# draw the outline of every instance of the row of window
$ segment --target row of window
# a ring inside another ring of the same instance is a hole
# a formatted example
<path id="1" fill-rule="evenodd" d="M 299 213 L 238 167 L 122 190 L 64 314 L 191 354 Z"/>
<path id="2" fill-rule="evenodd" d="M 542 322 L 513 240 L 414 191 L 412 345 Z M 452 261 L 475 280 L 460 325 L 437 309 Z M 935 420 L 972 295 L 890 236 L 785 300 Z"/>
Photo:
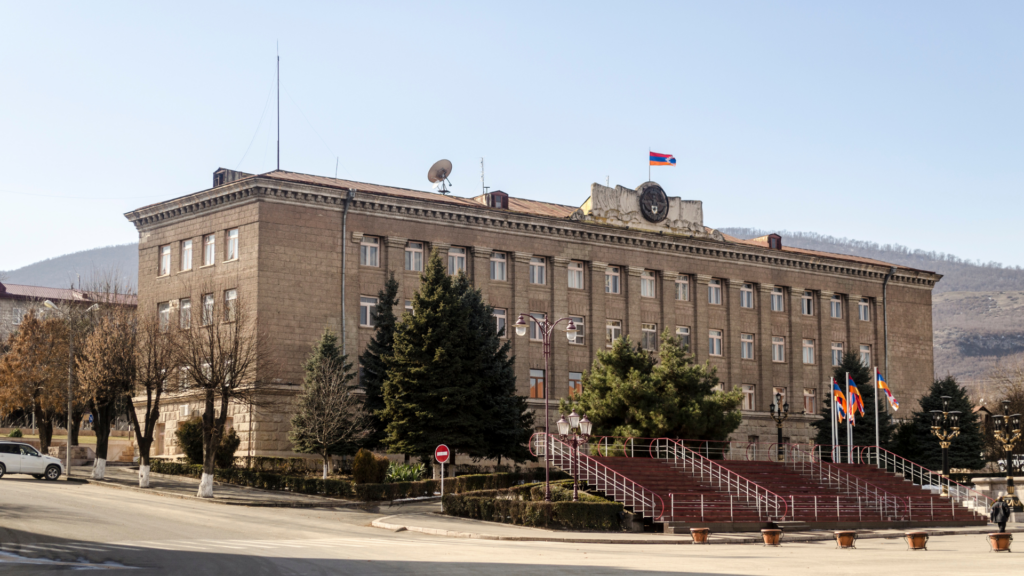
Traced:
<path id="1" fill-rule="evenodd" d="M 529 389 L 529 398 L 542 399 L 545 397 L 545 371 L 541 369 L 531 369 L 529 379 L 530 388 Z M 570 396 L 579 395 L 582 391 L 582 372 L 569 372 L 568 383 L 568 389 Z"/>
<path id="2" fill-rule="evenodd" d="M 213 324 L 215 317 L 215 294 L 209 293 L 201 296 L 201 312 L 200 321 L 202 326 L 207 326 Z M 182 298 L 177 301 L 177 318 L 179 329 L 191 329 L 192 314 L 191 307 L 191 298 Z M 228 322 L 234 321 L 236 317 L 237 289 L 228 289 L 223 292 L 223 321 Z M 175 307 L 169 302 L 157 303 L 157 310 L 160 329 L 164 332 L 170 328 L 172 321 L 172 312 Z"/>
<path id="3" fill-rule="evenodd" d="M 818 391 L 814 388 L 803 388 L 803 412 L 806 414 L 816 414 L 818 407 Z M 746 411 L 755 411 L 755 397 L 756 387 L 753 385 L 742 385 L 743 398 L 741 406 L 741 410 Z M 788 390 L 784 387 L 773 387 L 772 391 L 771 402 L 775 404 L 777 395 L 781 396 L 781 403 L 784 404 L 788 403 Z"/>
<path id="4" fill-rule="evenodd" d="M 239 228 L 235 228 L 225 231 L 226 243 L 224 254 L 224 262 L 237 260 L 239 255 Z M 202 235 L 202 266 L 210 266 L 215 264 L 216 252 L 216 239 L 215 234 Z M 179 272 L 185 272 L 193 269 L 193 239 L 180 241 L 179 254 L 180 252 Z M 158 265 L 158 276 L 167 276 L 172 272 L 171 244 L 165 244 L 158 247 L 159 260 Z"/>

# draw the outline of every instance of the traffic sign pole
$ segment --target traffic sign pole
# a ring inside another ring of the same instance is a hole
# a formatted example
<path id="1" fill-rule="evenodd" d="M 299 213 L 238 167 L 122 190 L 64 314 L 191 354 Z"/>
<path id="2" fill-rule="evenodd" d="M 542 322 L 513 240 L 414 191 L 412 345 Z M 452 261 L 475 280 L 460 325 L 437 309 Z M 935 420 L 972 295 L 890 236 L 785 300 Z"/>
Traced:
<path id="1" fill-rule="evenodd" d="M 441 495 L 443 499 L 444 491 L 445 464 L 450 457 L 450 451 L 448 447 L 442 444 L 437 447 L 434 454 L 436 461 L 440 463 L 441 467 Z"/>

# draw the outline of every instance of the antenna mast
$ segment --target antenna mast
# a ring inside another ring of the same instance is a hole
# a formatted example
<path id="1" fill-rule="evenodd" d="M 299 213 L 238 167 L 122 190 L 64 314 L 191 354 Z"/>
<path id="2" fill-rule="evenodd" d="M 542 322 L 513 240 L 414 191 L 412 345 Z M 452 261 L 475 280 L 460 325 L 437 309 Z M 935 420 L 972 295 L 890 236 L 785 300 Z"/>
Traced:
<path id="1" fill-rule="evenodd" d="M 280 66 L 279 45 L 278 41 L 277 58 L 277 170 L 280 171 Z"/>
<path id="2" fill-rule="evenodd" d="M 484 197 L 485 204 L 489 205 L 489 199 L 487 193 L 488 188 L 485 184 L 485 176 L 484 159 L 485 158 L 481 157 L 481 177 L 482 193 Z"/>

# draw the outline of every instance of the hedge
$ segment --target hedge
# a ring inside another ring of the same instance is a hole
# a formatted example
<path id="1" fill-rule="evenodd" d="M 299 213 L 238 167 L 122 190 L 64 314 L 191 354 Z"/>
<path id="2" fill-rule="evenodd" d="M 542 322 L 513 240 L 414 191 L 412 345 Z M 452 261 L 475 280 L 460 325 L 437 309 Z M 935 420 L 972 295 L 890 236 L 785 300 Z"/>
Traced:
<path id="1" fill-rule="evenodd" d="M 268 490 L 288 491 L 297 493 L 356 499 L 362 501 L 389 501 L 399 499 L 432 496 L 440 491 L 440 480 L 431 480 L 377 484 L 356 484 L 347 480 L 315 478 L 280 474 L 259 469 L 239 468 L 215 469 L 214 480 L 221 482 Z M 543 470 L 522 472 L 464 476 L 445 479 L 445 494 L 462 493 L 485 489 L 496 490 L 517 487 L 531 489 L 537 484 L 522 484 L 543 476 Z M 202 475 L 202 466 L 154 458 L 151 462 L 151 472 L 189 477 L 200 479 Z M 563 478 L 565 474 L 552 472 L 552 478 Z M 281 468 L 296 468 L 296 463 Z"/>
<path id="2" fill-rule="evenodd" d="M 590 494 L 580 494 L 580 502 L 571 502 L 571 491 L 561 486 L 552 486 L 552 502 L 543 501 L 543 485 L 529 487 L 528 491 L 523 489 L 506 491 L 488 490 L 457 494 L 445 494 L 442 500 L 444 513 L 455 516 L 536 527 L 551 527 L 556 526 L 574 530 L 621 530 L 624 511 L 622 503 L 608 501 Z M 528 493 L 531 500 L 522 499 Z"/>

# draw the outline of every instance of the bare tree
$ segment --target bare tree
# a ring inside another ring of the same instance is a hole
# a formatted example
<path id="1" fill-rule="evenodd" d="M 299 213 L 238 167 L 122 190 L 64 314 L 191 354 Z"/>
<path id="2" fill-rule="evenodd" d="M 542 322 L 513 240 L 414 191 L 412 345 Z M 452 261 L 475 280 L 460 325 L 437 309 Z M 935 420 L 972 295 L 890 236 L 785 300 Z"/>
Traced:
<path id="1" fill-rule="evenodd" d="M 188 376 L 188 388 L 186 394 L 203 402 L 204 410 L 202 417 L 204 454 L 203 473 L 198 493 L 199 497 L 212 498 L 216 448 L 220 445 L 231 405 L 258 405 L 269 402 L 269 397 L 263 393 L 273 381 L 274 370 L 269 359 L 269 337 L 259 330 L 254 309 L 246 299 L 235 297 L 228 299 L 226 295 L 221 301 L 202 302 L 198 325 L 180 331 L 176 340 L 176 363 Z"/>

